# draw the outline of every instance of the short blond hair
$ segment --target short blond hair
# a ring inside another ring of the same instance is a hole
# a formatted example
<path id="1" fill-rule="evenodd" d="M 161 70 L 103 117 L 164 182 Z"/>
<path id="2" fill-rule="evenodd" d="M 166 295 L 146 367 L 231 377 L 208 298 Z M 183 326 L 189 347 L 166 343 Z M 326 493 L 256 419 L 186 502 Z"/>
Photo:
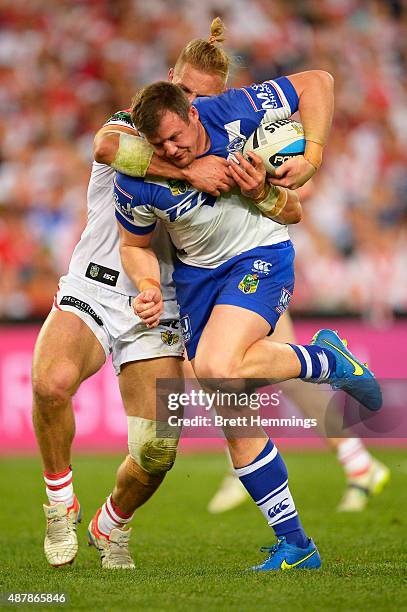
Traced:
<path id="1" fill-rule="evenodd" d="M 225 51 L 219 46 L 225 39 L 224 33 L 225 27 L 221 19 L 217 17 L 212 21 L 210 30 L 211 34 L 208 40 L 200 39 L 196 39 L 189 42 L 182 50 L 176 62 L 174 70 L 175 72 L 182 66 L 187 63 L 201 71 L 210 74 L 215 74 L 221 77 L 223 84 L 226 84 L 231 63 L 231 59 Z"/>

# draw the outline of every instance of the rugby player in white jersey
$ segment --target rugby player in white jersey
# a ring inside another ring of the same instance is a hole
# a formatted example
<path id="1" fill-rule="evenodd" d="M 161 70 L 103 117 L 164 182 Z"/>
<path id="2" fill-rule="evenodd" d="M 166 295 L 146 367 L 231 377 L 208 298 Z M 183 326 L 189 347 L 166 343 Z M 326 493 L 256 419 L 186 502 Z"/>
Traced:
<path id="1" fill-rule="evenodd" d="M 250 379 L 281 381 L 298 378 L 317 384 L 328 382 L 335 388 L 340 388 L 371 410 L 379 410 L 382 401 L 380 388 L 372 373 L 346 347 L 334 331 L 320 330 L 309 345 L 281 344 L 267 338 L 289 303 L 294 285 L 294 252 L 285 223 L 284 214 L 294 222 L 300 220 L 298 197 L 294 191 L 268 185 L 262 160 L 251 152 L 251 164 L 238 153 L 245 141 L 261 122 L 285 119 L 298 110 L 299 96 L 295 75 L 239 89 L 232 89 L 217 97 L 195 100 L 192 106 L 180 88 L 168 82 L 155 83 L 141 90 L 133 101 L 132 118 L 135 125 L 151 144 L 157 154 L 181 167 L 186 167 L 195 159 L 208 154 L 222 155 L 229 160 L 232 176 L 240 189 L 216 198 L 188 186 L 181 192 L 174 192 L 169 182 L 158 179 L 136 179 L 118 173 L 114 187 L 116 215 L 120 225 L 122 261 L 125 269 L 140 292 L 134 301 L 135 313 L 145 321 L 147 329 L 159 325 L 163 306 L 159 268 L 150 245 L 158 219 L 164 223 L 177 250 L 174 276 L 186 349 L 197 377 L 207 386 L 243 393 Z M 288 486 L 287 470 L 281 456 L 268 436 L 259 428 L 253 438 L 234 435 L 228 442 L 233 464 L 240 479 L 276 534 L 277 544 L 269 549 L 269 557 L 253 571 L 269 571 L 296 568 L 318 569 L 321 563 L 316 545 L 305 534 Z M 267 262 L 261 271 L 252 267 L 259 260 Z"/>
<path id="2" fill-rule="evenodd" d="M 82 381 L 100 369 L 108 354 L 112 352 L 124 405 L 131 424 L 149 423 L 155 412 L 155 377 L 180 377 L 179 357 L 182 352 L 177 331 L 177 311 L 173 302 L 168 250 L 161 254 L 163 279 L 168 278 L 165 320 L 161 328 L 148 333 L 129 316 L 130 309 L 129 300 L 136 292 L 121 267 L 118 251 L 118 233 L 111 214 L 112 192 L 112 171 L 106 163 L 128 174 L 142 175 L 151 160 L 148 172 L 165 176 L 177 176 L 213 194 L 228 188 L 229 182 L 221 162 L 207 162 L 176 172 L 154 155 L 136 135 L 128 114 L 125 110 L 115 114 L 95 138 L 95 160 L 89 190 L 89 213 L 88 224 L 74 253 L 68 275 L 62 279 L 52 312 L 44 325 L 37 342 L 33 365 L 34 423 L 43 460 L 49 505 L 44 507 L 47 520 L 45 551 L 50 565 L 62 565 L 73 561 L 78 550 L 75 529 L 79 506 L 73 491 L 71 463 L 71 446 L 74 433 L 74 422 L 71 400 Z M 130 455 L 118 470 L 116 487 L 98 515 L 95 527 L 100 527 L 104 567 L 133 567 L 126 548 L 130 532 L 122 530 L 136 508 L 146 501 L 159 485 L 172 463 L 176 451 L 173 447 L 163 459 L 158 470 L 144 462 L 142 468 Z M 169 76 L 179 83 L 192 99 L 196 96 L 218 93 L 224 89 L 228 73 L 228 58 L 221 49 L 205 41 L 193 41 L 182 52 L 175 68 Z M 288 180 L 293 187 L 304 182 L 314 171 L 313 166 L 302 157 L 287 164 Z M 212 23 L 212 43 L 220 41 L 223 27 L 218 19 Z M 322 107 L 326 102 L 319 86 Z"/>
<path id="3" fill-rule="evenodd" d="M 130 453 L 118 470 L 115 489 L 99 512 L 94 524 L 100 535 L 104 567 L 135 567 L 126 548 L 131 530 L 122 530 L 136 508 L 145 502 L 157 488 L 175 460 L 176 440 L 168 447 L 153 443 L 149 449 L 138 447 L 137 431 L 146 426 L 149 433 L 155 413 L 155 378 L 181 378 L 183 349 L 179 331 L 179 318 L 172 280 L 171 247 L 166 233 L 158 237 L 158 254 L 165 286 L 165 312 L 160 329 L 147 330 L 142 322 L 134 319 L 131 300 L 138 292 L 126 275 L 120 263 L 118 230 L 113 214 L 113 167 L 94 161 L 88 192 L 88 222 L 72 257 L 67 275 L 61 278 L 52 309 L 40 332 L 35 349 L 33 363 L 33 420 L 44 467 L 44 476 L 49 504 L 44 506 L 47 524 L 44 546 L 46 558 L 51 565 L 56 566 L 72 563 L 77 553 L 76 525 L 80 509 L 72 484 L 71 449 L 75 428 L 72 399 L 82 382 L 100 369 L 111 352 L 125 410 L 128 417 Z M 172 166 L 153 155 L 152 149 L 139 139 L 127 111 L 115 113 L 98 135 L 95 144 L 95 158 L 100 160 L 113 143 L 116 151 L 112 165 L 127 172 L 145 173 L 147 169 L 154 175 L 177 177 L 215 194 L 230 187 L 226 160 L 214 158 L 202 160 L 177 173 Z M 194 59 L 194 66 L 180 61 L 172 76 L 195 96 L 219 93 L 224 89 L 227 76 L 228 56 L 206 41 L 195 41 L 189 48 Z M 131 139 L 136 142 L 135 153 L 131 151 Z M 199 55 L 202 51 L 203 58 L 199 64 Z"/>

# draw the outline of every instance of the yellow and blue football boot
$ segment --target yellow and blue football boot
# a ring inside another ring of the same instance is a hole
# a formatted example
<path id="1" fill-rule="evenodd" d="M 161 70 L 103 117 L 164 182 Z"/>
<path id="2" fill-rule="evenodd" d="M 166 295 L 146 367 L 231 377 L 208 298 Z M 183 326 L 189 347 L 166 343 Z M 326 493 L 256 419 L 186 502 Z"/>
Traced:
<path id="1" fill-rule="evenodd" d="M 285 571 L 292 569 L 318 569 L 321 565 L 321 559 L 317 548 L 312 539 L 309 539 L 309 544 L 307 548 L 301 548 L 286 542 L 286 538 L 283 536 L 278 539 L 277 544 L 270 547 L 263 547 L 259 550 L 263 552 L 269 552 L 269 555 L 261 565 L 253 566 L 250 570 L 258 572 L 277 570 Z"/>
<path id="2" fill-rule="evenodd" d="M 341 340 L 336 332 L 328 329 L 322 329 L 315 334 L 310 344 L 329 350 L 335 355 L 336 361 L 336 367 L 334 371 L 326 382 L 330 384 L 333 389 L 339 389 L 344 391 L 360 403 L 371 411 L 375 411 L 379 410 L 382 404 L 382 394 L 379 384 L 373 374 L 368 368 L 366 364 L 361 363 L 348 349 L 346 340 Z"/>

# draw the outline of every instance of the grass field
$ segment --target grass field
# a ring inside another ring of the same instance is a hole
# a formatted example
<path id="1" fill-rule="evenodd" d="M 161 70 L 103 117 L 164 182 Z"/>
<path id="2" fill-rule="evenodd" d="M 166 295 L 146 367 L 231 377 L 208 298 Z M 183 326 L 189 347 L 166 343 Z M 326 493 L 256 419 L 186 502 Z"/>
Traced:
<path id="1" fill-rule="evenodd" d="M 223 474 L 225 459 L 220 455 L 181 455 L 165 483 L 150 502 L 138 511 L 133 523 L 134 528 L 132 549 L 137 565 L 136 571 L 101 571 L 96 550 L 86 547 L 86 526 L 103 497 L 111 490 L 118 457 L 86 456 L 75 458 L 74 469 L 76 489 L 84 510 L 84 521 L 79 528 L 80 550 L 75 565 L 55 570 L 47 566 L 42 551 L 44 521 L 41 504 L 44 500 L 39 460 L 31 458 L 11 458 L 0 461 L 0 591 L 67 592 L 70 602 L 63 607 L 76 610 L 160 610 L 245 611 L 279 610 L 290 611 L 407 610 L 407 455 L 401 450 L 381 450 L 375 454 L 392 468 L 392 481 L 382 494 L 372 500 L 367 511 L 354 515 L 343 515 L 335 513 L 335 506 L 342 492 L 343 477 L 334 457 L 330 454 L 285 452 L 296 503 L 307 531 L 318 544 L 324 565 L 319 572 L 293 571 L 279 574 L 253 575 L 241 571 L 265 557 L 257 548 L 273 543 L 273 537 L 259 510 L 248 502 L 235 510 L 219 516 L 211 516 L 206 511 L 206 505 Z"/>

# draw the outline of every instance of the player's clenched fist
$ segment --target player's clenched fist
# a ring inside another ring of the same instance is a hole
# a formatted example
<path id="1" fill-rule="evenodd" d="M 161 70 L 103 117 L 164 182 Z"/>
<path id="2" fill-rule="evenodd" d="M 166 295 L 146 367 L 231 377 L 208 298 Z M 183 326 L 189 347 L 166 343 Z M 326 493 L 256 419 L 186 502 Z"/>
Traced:
<path id="1" fill-rule="evenodd" d="M 231 176 L 228 163 L 225 159 L 213 155 L 209 155 L 193 161 L 184 171 L 185 176 L 192 186 L 200 191 L 208 193 L 217 197 L 222 193 L 229 192 L 235 185 L 233 178 Z"/>
<path id="2" fill-rule="evenodd" d="M 137 315 L 141 318 L 148 328 L 153 328 L 158 326 L 160 317 L 163 312 L 163 303 L 161 290 L 157 287 L 151 287 L 141 292 L 133 301 L 133 309 L 136 315 Z"/>
<path id="3" fill-rule="evenodd" d="M 245 159 L 241 153 L 235 153 L 233 157 L 228 162 L 232 177 L 241 190 L 242 195 L 248 198 L 255 200 L 259 198 L 264 191 L 264 185 L 266 177 L 266 172 L 264 164 L 261 158 L 251 151 L 247 153 L 248 160 Z"/>
<path id="4" fill-rule="evenodd" d="M 301 154 L 286 161 L 275 170 L 275 176 L 268 178 L 269 183 L 278 186 L 282 186 L 291 189 L 297 189 L 304 185 L 315 173 L 318 170 L 306 159 Z"/>

